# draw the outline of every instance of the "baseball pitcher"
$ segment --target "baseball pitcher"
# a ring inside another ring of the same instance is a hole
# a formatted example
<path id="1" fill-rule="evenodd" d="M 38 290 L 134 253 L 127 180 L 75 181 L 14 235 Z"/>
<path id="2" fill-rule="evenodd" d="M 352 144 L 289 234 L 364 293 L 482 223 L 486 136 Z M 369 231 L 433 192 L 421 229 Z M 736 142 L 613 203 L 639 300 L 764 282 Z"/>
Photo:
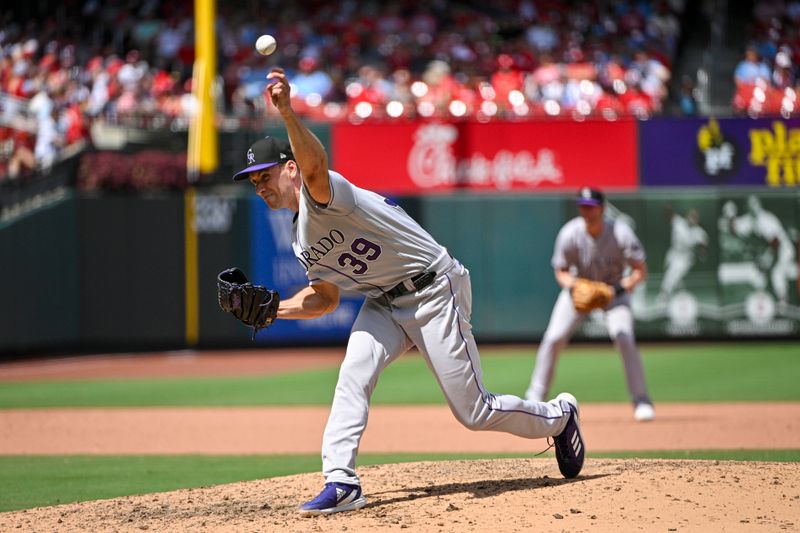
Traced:
<path id="1" fill-rule="evenodd" d="M 558 466 L 565 478 L 577 477 L 583 465 L 585 448 L 579 426 L 578 405 L 573 395 L 564 392 L 549 402 L 532 401 L 509 395 L 494 394 L 485 390 L 477 347 L 471 331 L 471 292 L 469 272 L 392 200 L 352 185 L 345 177 L 329 169 L 326 153 L 318 139 L 304 126 L 291 107 L 288 84 L 283 69 L 275 68 L 269 74 L 268 94 L 286 126 L 289 142 L 270 137 L 255 142 L 247 153 L 247 166 L 233 177 L 237 180 L 247 179 L 270 208 L 293 210 L 293 247 L 297 259 L 307 273 L 309 285 L 288 298 L 249 283 L 241 271 L 228 269 L 219 276 L 220 306 L 253 328 L 267 327 L 276 319 L 311 319 L 333 311 L 338 306 L 340 290 L 355 290 L 366 296 L 350 334 L 322 444 L 322 457 L 325 486 L 318 496 L 299 507 L 300 513 L 315 515 L 358 509 L 367 504 L 355 470 L 357 450 L 367 423 L 370 398 L 383 368 L 416 345 L 435 375 L 452 413 L 469 429 L 501 431 L 532 439 L 554 436 Z"/>

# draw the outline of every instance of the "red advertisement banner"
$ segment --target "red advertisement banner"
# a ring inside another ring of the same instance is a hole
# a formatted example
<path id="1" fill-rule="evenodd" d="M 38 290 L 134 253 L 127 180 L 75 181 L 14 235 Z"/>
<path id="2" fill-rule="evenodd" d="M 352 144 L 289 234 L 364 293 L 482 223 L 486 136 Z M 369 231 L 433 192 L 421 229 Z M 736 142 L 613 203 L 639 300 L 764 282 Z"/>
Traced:
<path id="1" fill-rule="evenodd" d="M 387 194 L 413 194 L 461 189 L 496 191 L 523 190 L 570 190 L 585 185 L 618 190 L 632 189 L 638 186 L 636 124 L 634 120 L 613 121 L 552 121 L 513 123 L 438 123 L 424 122 L 405 124 L 334 124 L 332 133 L 333 168 L 359 186 Z"/>

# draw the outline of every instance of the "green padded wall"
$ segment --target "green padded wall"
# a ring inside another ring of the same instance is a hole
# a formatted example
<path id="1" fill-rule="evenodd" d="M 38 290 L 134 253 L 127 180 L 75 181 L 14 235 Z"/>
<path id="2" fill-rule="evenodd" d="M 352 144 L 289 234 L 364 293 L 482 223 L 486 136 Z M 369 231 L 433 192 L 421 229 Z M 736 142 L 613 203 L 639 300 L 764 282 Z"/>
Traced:
<path id="1" fill-rule="evenodd" d="M 35 210 L 11 222 L 0 225 L 0 292 L 3 296 L 0 306 L 0 353 L 16 354 L 39 349 L 56 349 L 77 344 L 80 317 L 79 312 L 78 239 L 76 201 L 68 192 L 65 198 L 47 207 Z"/>
<path id="2" fill-rule="evenodd" d="M 539 336 L 544 331 L 552 305 L 558 292 L 550 264 L 554 240 L 564 218 L 564 204 L 558 196 L 538 196 L 455 195 L 423 197 L 419 211 L 422 224 L 471 271 L 473 298 L 473 328 L 476 336 L 484 340 L 529 340 Z"/>

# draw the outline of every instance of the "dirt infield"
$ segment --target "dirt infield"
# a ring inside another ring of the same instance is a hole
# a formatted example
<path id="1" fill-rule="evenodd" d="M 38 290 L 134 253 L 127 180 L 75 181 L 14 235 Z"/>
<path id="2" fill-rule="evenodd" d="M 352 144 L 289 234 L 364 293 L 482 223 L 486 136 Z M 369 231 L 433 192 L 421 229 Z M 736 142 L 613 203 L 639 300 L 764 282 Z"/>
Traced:
<path id="1" fill-rule="evenodd" d="M 310 474 L 30 510 L 24 512 L 0 513 L 0 531 L 112 532 L 171 531 L 303 532 L 310 531 L 374 532 L 407 530 L 416 533 L 441 532 L 618 532 L 622 531 L 689 532 L 755 532 L 796 531 L 800 525 L 800 464 L 758 463 L 753 465 L 720 461 L 589 460 L 581 477 L 568 482 L 560 477 L 552 459 L 507 460 L 409 463 L 362 468 L 361 474 L 369 505 L 360 511 L 325 517 L 302 518 L 295 511 L 296 504 L 314 495 L 320 487 L 319 475 Z"/>
<path id="2" fill-rule="evenodd" d="M 203 408 L 28 409 L 0 410 L 0 454 L 241 454 L 318 453 L 329 410 L 325 407 L 277 407 Z M 800 449 L 800 403 L 773 403 L 769 404 L 661 404 L 657 406 L 658 420 L 642 424 L 633 421 L 630 406 L 617 404 L 587 404 L 582 407 L 583 428 L 589 451 L 626 451 L 700 449 Z M 472 432 L 461 426 L 445 406 L 376 406 L 371 409 L 369 423 L 360 448 L 361 453 L 412 452 L 483 452 L 532 453 L 547 447 L 543 440 L 528 440 L 499 432 Z"/>
<path id="3" fill-rule="evenodd" d="M 563 480 L 551 455 L 544 458 L 386 465 L 359 469 L 369 504 L 359 512 L 324 518 L 301 518 L 295 512 L 296 505 L 316 494 L 322 483 L 319 473 L 0 514 L 0 531 L 374 531 L 407 529 L 416 532 L 505 531 L 795 531 L 800 529 L 800 465 L 795 463 L 750 463 L 703 461 L 588 460 L 580 479 Z M 0 411 L 0 454 L 104 454 L 193 453 L 225 454 L 318 453 L 328 407 L 254 408 L 23 409 Z M 657 404 L 658 420 L 641 425 L 634 422 L 629 405 L 588 403 L 581 410 L 588 452 L 684 449 L 800 449 L 800 403 L 743 404 Z M 0 364 L 0 380 L 13 381 L 83 378 L 260 374 L 339 363 L 340 351 L 333 350 L 310 357 L 288 351 L 280 357 L 246 353 L 194 354 L 188 351 L 164 355 L 69 359 Z M 488 452 L 535 453 L 545 447 L 544 441 L 529 441 L 501 433 L 467 431 L 441 406 L 374 406 L 360 452 Z"/>

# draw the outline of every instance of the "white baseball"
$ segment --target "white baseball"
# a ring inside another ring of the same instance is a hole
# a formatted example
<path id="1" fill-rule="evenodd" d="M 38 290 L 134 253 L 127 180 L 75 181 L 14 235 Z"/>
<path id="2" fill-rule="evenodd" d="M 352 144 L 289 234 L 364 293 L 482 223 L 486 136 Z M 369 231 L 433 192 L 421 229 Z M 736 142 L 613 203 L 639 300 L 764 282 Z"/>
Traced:
<path id="1" fill-rule="evenodd" d="M 259 37 L 256 42 L 255 47 L 259 53 L 266 56 L 271 54 L 275 51 L 277 44 L 275 39 L 272 35 L 264 34 Z"/>

